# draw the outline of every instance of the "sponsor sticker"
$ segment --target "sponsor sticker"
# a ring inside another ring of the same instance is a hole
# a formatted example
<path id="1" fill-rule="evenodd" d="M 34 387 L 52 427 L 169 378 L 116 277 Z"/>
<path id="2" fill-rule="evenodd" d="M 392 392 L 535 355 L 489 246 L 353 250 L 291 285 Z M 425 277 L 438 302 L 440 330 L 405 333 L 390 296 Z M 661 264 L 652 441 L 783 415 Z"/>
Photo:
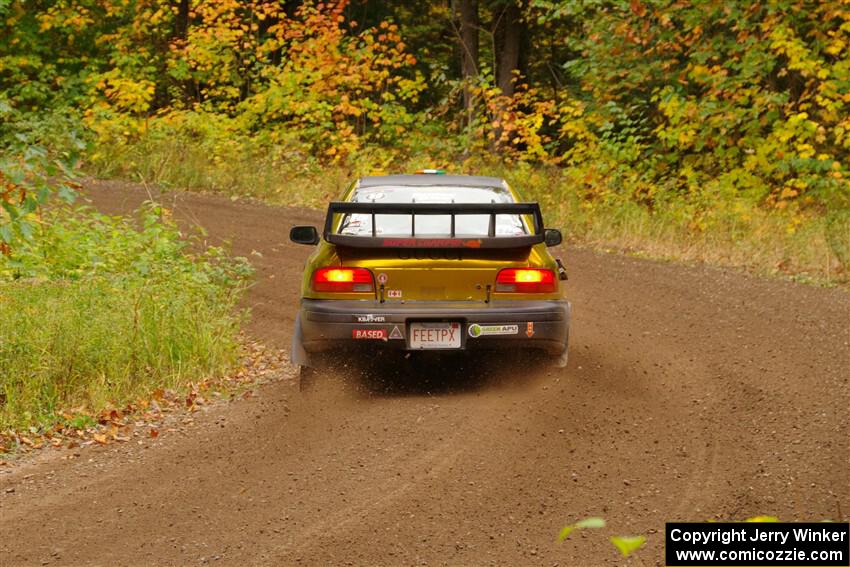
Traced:
<path id="1" fill-rule="evenodd" d="M 352 338 L 358 340 L 368 339 L 376 340 L 387 340 L 387 329 L 352 329 Z"/>
<path id="2" fill-rule="evenodd" d="M 402 290 L 386 290 L 386 294 L 387 298 L 392 299 L 401 299 L 402 297 Z"/>
<path id="3" fill-rule="evenodd" d="M 480 248 L 483 242 L 479 239 L 437 238 L 384 238 L 381 246 L 393 248 L 441 248 L 445 247 L 454 248 L 460 247 L 473 248 Z"/>
<path id="4" fill-rule="evenodd" d="M 519 333 L 519 329 L 518 325 L 481 325 L 473 322 L 468 328 L 469 337 L 476 338 L 480 336 L 497 335 L 514 335 Z"/>
<path id="5" fill-rule="evenodd" d="M 404 338 L 398 326 L 394 326 L 390 334 L 389 335 L 389 339 L 402 339 Z"/>
<path id="6" fill-rule="evenodd" d="M 534 330 L 534 323 L 532 322 L 527 322 L 527 324 L 526 335 L 530 338 L 534 335 L 535 331 Z"/>
<path id="7" fill-rule="evenodd" d="M 379 273 L 377 277 L 377 280 L 379 284 L 384 285 L 388 282 L 388 277 L 386 273 Z"/>
<path id="8" fill-rule="evenodd" d="M 364 323 L 384 323 L 386 319 L 383 315 L 366 314 L 364 315 L 355 315 L 357 322 Z"/>
<path id="9" fill-rule="evenodd" d="M 379 191 L 377 192 L 370 192 L 363 195 L 362 198 L 368 201 L 372 201 L 373 202 L 381 200 L 385 198 L 385 193 Z"/>

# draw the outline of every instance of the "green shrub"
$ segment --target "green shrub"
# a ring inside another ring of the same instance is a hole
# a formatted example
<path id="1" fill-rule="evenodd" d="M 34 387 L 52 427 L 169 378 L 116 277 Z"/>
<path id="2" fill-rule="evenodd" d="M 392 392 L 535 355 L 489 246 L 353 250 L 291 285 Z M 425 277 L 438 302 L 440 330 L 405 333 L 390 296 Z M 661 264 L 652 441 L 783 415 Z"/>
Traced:
<path id="1" fill-rule="evenodd" d="M 151 204 L 142 211 L 140 229 L 127 219 L 108 217 L 80 208 L 47 212 L 36 236 L 0 260 L 0 428 L 29 426 L 54 422 L 60 411 L 78 407 L 85 411 L 97 411 L 108 405 L 124 403 L 159 387 L 174 387 L 228 372 L 236 364 L 240 317 L 235 308 L 249 270 L 244 260 L 229 259 L 222 250 L 184 239 L 164 210 Z"/>

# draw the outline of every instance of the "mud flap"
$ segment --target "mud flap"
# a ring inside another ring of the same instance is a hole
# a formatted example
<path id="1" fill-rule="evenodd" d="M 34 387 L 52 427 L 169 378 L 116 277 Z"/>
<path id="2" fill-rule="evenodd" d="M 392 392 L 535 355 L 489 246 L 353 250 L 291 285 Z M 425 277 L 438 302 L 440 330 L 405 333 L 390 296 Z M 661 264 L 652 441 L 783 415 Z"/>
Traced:
<path id="1" fill-rule="evenodd" d="M 555 366 L 558 368 L 566 368 L 568 361 L 568 350 L 569 349 L 565 348 L 555 361 Z"/>
<path id="2" fill-rule="evenodd" d="M 559 354 L 555 362 L 556 367 L 563 368 L 567 366 L 569 349 L 569 337 L 571 318 L 571 304 L 567 302 L 566 313 L 567 326 L 566 333 L 566 338 L 565 338 L 563 351 Z"/>
<path id="3" fill-rule="evenodd" d="M 295 322 L 292 342 L 291 357 L 290 356 L 291 363 L 297 366 L 308 367 L 310 366 L 310 358 L 303 346 L 303 339 L 301 325 L 301 314 L 298 312 Z"/>

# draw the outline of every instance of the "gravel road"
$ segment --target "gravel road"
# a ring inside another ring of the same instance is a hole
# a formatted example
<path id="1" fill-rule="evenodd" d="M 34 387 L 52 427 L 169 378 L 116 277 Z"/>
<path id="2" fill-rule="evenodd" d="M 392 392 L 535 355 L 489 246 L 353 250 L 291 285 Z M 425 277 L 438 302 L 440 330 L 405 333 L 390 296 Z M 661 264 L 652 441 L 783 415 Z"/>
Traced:
<path id="1" fill-rule="evenodd" d="M 564 247 L 560 252 L 569 270 L 568 294 L 573 304 L 570 364 L 564 369 L 550 368 L 527 356 L 505 355 L 415 362 L 387 359 L 343 361 L 320 377 L 315 390 L 303 396 L 292 378 L 265 385 L 255 397 L 216 405 L 196 414 L 194 424 L 146 443 L 87 448 L 79 459 L 64 459 L 66 448 L 0 468 L 0 565 L 622 565 L 607 535 L 647 534 L 649 542 L 639 553 L 644 565 L 662 564 L 664 521 L 744 518 L 767 513 L 785 520 L 847 520 L 850 510 L 850 385 L 850 301 L 846 292 L 762 279 L 713 268 L 684 266 Z M 257 282 L 245 300 L 253 313 L 248 332 L 271 345 L 289 347 L 303 262 L 311 249 L 288 243 L 288 228 L 295 223 L 319 223 L 323 213 L 181 192 L 159 196 L 183 222 L 203 225 L 213 241 L 230 240 L 235 253 L 247 256 L 257 269 Z M 147 197 L 144 189 L 125 182 L 90 182 L 86 192 L 103 212 L 128 212 Z M 605 516 L 609 528 L 575 534 L 562 545 L 555 540 L 561 526 L 588 516 Z"/>

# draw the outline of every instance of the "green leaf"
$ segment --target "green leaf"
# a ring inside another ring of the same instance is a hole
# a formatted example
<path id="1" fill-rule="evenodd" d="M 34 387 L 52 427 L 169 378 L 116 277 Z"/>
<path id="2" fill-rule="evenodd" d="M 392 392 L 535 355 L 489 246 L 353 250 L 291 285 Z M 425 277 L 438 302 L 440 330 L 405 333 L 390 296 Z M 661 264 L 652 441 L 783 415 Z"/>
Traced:
<path id="1" fill-rule="evenodd" d="M 25 148 L 24 153 L 24 160 L 27 162 L 31 162 L 40 163 L 40 160 L 44 159 L 47 153 L 43 147 L 35 145 L 30 145 Z"/>
<path id="2" fill-rule="evenodd" d="M 623 557 L 627 557 L 632 553 L 640 548 L 646 543 L 646 536 L 611 536 L 609 539 L 613 545 L 615 545 Z"/>
<path id="3" fill-rule="evenodd" d="M 28 222 L 22 220 L 19 223 L 18 228 L 20 232 L 23 239 L 28 241 L 32 239 L 33 229 L 32 225 Z"/>
<path id="4" fill-rule="evenodd" d="M 5 201 L 0 201 L 0 205 L 4 208 L 9 215 L 10 219 L 14 221 L 21 215 L 17 207 L 8 202 L 4 200 Z"/>
<path id="5" fill-rule="evenodd" d="M 11 243 L 13 236 L 11 226 L 8 224 L 0 225 L 0 240 L 7 244 Z"/>
<path id="6" fill-rule="evenodd" d="M 31 195 L 27 195 L 27 196 L 23 203 L 20 207 L 20 212 L 21 216 L 25 216 L 30 214 L 34 212 L 38 207 L 38 203 L 36 199 Z"/>
<path id="7" fill-rule="evenodd" d="M 763 515 L 761 516 L 757 516 L 749 518 L 745 521 L 749 523 L 775 523 L 781 521 L 777 517 L 771 516 Z"/>
<path id="8" fill-rule="evenodd" d="M 575 524 L 576 528 L 601 528 L 605 527 L 606 523 L 603 518 L 595 517 L 590 517 L 592 518 L 587 518 Z"/>
<path id="9" fill-rule="evenodd" d="M 603 528 L 607 524 L 603 518 L 595 517 L 590 517 L 570 525 L 564 527 L 559 534 L 558 541 L 563 542 L 574 530 L 590 528 L 592 529 Z"/>
<path id="10" fill-rule="evenodd" d="M 73 203 L 77 197 L 76 192 L 72 188 L 65 184 L 60 184 L 58 187 L 58 196 L 64 201 L 69 204 Z"/>

